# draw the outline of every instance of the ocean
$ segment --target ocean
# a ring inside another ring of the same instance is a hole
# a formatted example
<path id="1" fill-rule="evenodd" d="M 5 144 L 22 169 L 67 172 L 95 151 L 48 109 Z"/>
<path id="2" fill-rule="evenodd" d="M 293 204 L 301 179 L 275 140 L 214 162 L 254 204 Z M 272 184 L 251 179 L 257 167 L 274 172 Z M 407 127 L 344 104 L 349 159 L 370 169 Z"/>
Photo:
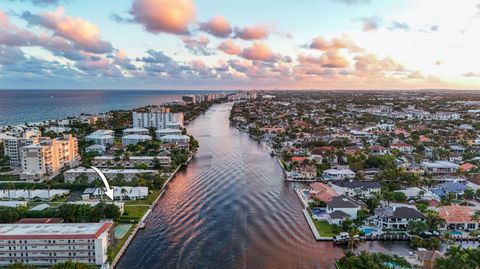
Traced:
<path id="1" fill-rule="evenodd" d="M 58 119 L 65 118 L 69 116 L 77 116 L 83 113 L 97 113 L 120 109 L 130 109 L 147 105 L 158 105 L 168 101 L 181 99 L 181 96 L 187 94 L 204 94 L 212 91 L 194 91 L 172 90 L 0 90 L 0 126 L 37 122 L 53 119 Z"/>

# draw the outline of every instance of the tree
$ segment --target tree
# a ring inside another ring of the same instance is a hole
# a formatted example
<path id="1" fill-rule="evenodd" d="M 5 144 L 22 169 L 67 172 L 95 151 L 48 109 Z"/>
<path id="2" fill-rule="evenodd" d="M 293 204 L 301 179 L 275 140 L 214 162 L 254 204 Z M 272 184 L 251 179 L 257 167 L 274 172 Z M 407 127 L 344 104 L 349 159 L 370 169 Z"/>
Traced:
<path id="1" fill-rule="evenodd" d="M 381 253 L 369 253 L 364 251 L 356 255 L 351 252 L 347 252 L 346 255 L 339 259 L 338 262 L 340 268 L 347 269 L 389 269 L 388 264 L 394 263 L 400 267 L 411 268 L 411 266 L 405 259 L 395 256 L 391 256 Z"/>
<path id="2" fill-rule="evenodd" d="M 429 228 L 427 223 L 426 223 L 422 221 L 415 221 L 411 220 L 413 221 L 409 221 L 408 226 L 409 231 L 410 231 L 415 234 L 420 234 L 423 232 L 428 231 Z"/>
<path id="3" fill-rule="evenodd" d="M 94 265 L 86 264 L 78 262 L 70 261 L 68 261 L 64 263 L 60 263 L 53 265 L 55 266 L 50 267 L 50 269 L 97 269 L 98 267 Z"/>

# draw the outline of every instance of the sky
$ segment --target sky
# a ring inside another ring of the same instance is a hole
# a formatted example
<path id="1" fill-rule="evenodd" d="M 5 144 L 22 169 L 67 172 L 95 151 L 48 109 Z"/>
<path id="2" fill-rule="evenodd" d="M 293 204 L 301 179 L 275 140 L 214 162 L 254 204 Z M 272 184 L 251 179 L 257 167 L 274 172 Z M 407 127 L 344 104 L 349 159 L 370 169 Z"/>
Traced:
<path id="1" fill-rule="evenodd" d="M 376 0 L 244 0 L 240 1 L 186 0 L 0 0 L 0 89 L 187 89 L 191 90 L 222 89 L 480 89 L 480 0 L 406 0 L 398 1 Z"/>

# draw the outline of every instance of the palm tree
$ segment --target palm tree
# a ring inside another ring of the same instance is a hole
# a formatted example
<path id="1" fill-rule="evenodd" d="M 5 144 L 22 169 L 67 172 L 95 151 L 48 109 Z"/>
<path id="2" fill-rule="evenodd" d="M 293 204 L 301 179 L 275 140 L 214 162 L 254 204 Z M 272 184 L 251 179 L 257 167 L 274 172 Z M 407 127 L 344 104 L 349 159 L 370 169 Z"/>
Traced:
<path id="1" fill-rule="evenodd" d="M 475 215 L 474 213 L 471 217 L 471 220 L 475 222 L 477 227 L 478 227 L 478 225 L 480 222 L 480 214 L 475 213 Z"/>
<path id="2" fill-rule="evenodd" d="M 48 189 L 48 200 L 49 202 L 51 198 L 50 194 L 51 192 L 51 188 L 53 185 L 54 184 L 52 180 L 49 180 L 44 183 L 47 185 Z"/>
<path id="3" fill-rule="evenodd" d="M 10 191 L 14 188 L 14 184 L 12 182 L 8 182 L 7 184 L 6 182 L 6 189 L 8 193 L 8 197 L 9 201 L 11 199 L 10 195 Z"/>

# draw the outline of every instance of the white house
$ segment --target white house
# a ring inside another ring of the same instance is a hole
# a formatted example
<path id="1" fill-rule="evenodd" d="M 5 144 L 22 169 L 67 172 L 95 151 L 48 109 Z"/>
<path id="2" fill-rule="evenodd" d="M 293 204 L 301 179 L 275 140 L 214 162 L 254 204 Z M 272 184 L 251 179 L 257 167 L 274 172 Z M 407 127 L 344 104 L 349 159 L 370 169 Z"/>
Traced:
<path id="1" fill-rule="evenodd" d="M 331 200 L 326 202 L 327 208 L 327 214 L 330 216 L 326 218 L 330 223 L 337 222 L 334 224 L 342 224 L 338 222 L 342 219 L 336 217 L 340 215 L 346 216 L 347 214 L 349 219 L 353 220 L 357 219 L 358 212 L 362 207 L 362 203 L 353 199 L 353 198 L 343 195 L 339 196 L 334 196 Z M 329 215 L 333 214 L 333 216 Z"/>
<path id="2" fill-rule="evenodd" d="M 324 171 L 323 171 L 322 175 L 325 180 L 336 180 L 347 179 L 351 179 L 355 178 L 356 173 L 347 168 L 348 169 L 328 169 Z"/>
<path id="3" fill-rule="evenodd" d="M 422 163 L 422 165 L 426 173 L 439 176 L 440 175 L 453 175 L 458 171 L 459 167 L 459 165 L 451 162 L 445 161 L 436 161 L 434 162 L 426 162 Z"/>
<path id="4" fill-rule="evenodd" d="M 105 154 L 106 150 L 106 147 L 103 145 L 94 144 L 86 148 L 85 149 L 86 152 L 89 153 L 95 152 L 96 153 L 99 155 Z"/>
<path id="5" fill-rule="evenodd" d="M 186 135 L 164 135 L 166 136 L 162 136 L 160 139 L 162 143 L 187 143 L 190 141 L 190 137 Z"/>
<path id="6" fill-rule="evenodd" d="M 149 130 L 145 128 L 133 127 L 135 128 L 129 128 L 122 130 L 123 136 L 132 135 L 147 135 L 149 134 Z"/>
<path id="7" fill-rule="evenodd" d="M 162 136 L 163 137 L 169 135 L 181 135 L 182 133 L 183 132 L 179 129 L 172 129 L 168 128 L 170 129 L 164 129 L 156 130 L 156 138 L 160 140 Z"/>
<path id="8" fill-rule="evenodd" d="M 372 197 L 375 193 L 380 193 L 381 189 L 381 185 L 380 182 L 368 181 L 336 181 L 331 184 L 332 189 L 336 191 L 337 193 L 349 196 L 356 196 L 364 198 L 368 198 Z"/>
<path id="9" fill-rule="evenodd" d="M 140 135 L 134 134 L 132 135 L 127 135 L 122 137 L 122 145 L 135 145 L 141 142 L 149 141 L 153 138 L 151 136 L 147 135 Z"/>
<path id="10" fill-rule="evenodd" d="M 374 216 L 372 220 L 375 225 L 379 228 L 384 229 L 407 229 L 409 221 L 424 221 L 426 218 L 422 213 L 415 209 L 410 207 L 382 207 L 374 210 Z"/>
<path id="11" fill-rule="evenodd" d="M 94 132 L 85 137 L 85 140 L 90 141 L 91 141 L 95 144 L 107 146 L 108 145 L 113 145 L 114 143 L 114 131 L 112 130 L 98 130 Z"/>

